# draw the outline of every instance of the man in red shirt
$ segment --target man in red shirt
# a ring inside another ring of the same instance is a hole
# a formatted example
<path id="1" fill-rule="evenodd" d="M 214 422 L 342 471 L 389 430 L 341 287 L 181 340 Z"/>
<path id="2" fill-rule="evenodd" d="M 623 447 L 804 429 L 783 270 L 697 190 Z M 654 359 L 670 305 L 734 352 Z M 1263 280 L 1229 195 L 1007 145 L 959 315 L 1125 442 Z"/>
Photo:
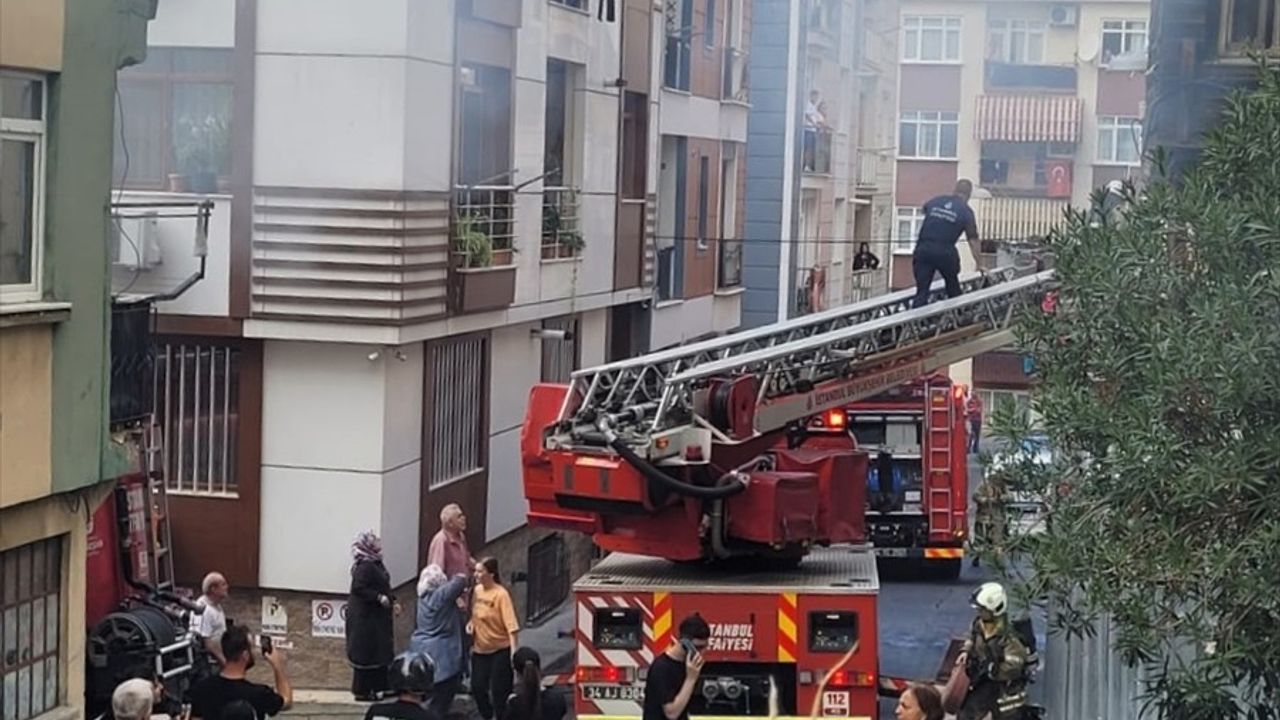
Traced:
<path id="1" fill-rule="evenodd" d="M 432 539 L 428 552 L 427 565 L 437 565 L 443 570 L 446 577 L 451 579 L 458 575 L 470 577 L 474 574 L 476 561 L 470 554 L 465 533 L 466 529 L 466 517 L 459 504 L 451 503 L 442 508 L 440 516 L 441 528 Z M 462 612 L 464 625 L 470 618 L 470 592 L 465 592 L 456 600 Z M 462 644 L 464 677 L 469 677 L 470 636 L 464 634 Z"/>
<path id="2" fill-rule="evenodd" d="M 970 392 L 966 404 L 966 414 L 969 421 L 970 432 L 969 439 L 969 452 L 976 455 L 979 451 L 979 445 L 981 434 L 983 407 L 980 397 L 974 392 Z"/>

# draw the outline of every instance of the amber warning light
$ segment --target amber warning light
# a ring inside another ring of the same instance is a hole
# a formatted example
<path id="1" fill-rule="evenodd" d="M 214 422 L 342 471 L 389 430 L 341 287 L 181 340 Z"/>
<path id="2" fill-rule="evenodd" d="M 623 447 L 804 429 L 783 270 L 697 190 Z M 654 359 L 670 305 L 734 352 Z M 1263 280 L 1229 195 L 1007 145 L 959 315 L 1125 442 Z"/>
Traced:
<path id="1" fill-rule="evenodd" d="M 834 409 L 827 412 L 824 422 L 827 427 L 835 429 L 843 429 L 846 425 L 846 413 L 841 409 Z"/>

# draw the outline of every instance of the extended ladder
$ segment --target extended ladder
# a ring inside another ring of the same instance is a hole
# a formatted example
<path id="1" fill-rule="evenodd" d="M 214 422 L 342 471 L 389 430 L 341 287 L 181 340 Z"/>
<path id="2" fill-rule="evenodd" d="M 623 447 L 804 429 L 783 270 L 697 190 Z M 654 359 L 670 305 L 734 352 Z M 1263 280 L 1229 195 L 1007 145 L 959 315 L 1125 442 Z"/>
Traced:
<path id="1" fill-rule="evenodd" d="M 932 370 L 1010 343 L 1017 311 L 1038 304 L 1052 284 L 1052 270 L 1018 279 L 1012 267 L 963 278 L 965 295 L 943 300 L 941 283 L 934 285 L 932 303 L 916 310 L 909 306 L 915 291 L 900 291 L 852 305 L 724 337 L 575 372 L 560 420 L 576 432 L 589 432 L 602 420 L 630 442 L 643 443 L 655 433 L 690 424 L 708 425 L 696 410 L 695 394 L 705 389 L 711 379 L 753 375 L 760 380 L 755 427 L 761 432 L 777 429 L 795 418 L 854 401 Z M 825 394 L 826 406 L 814 405 L 813 387 L 845 379 L 838 396 Z M 874 373 L 895 364 L 898 371 L 872 377 Z M 571 405 L 575 395 L 583 401 Z"/>
<path id="2" fill-rule="evenodd" d="M 927 447 L 925 478 L 928 497 L 929 528 L 933 531 L 952 532 L 953 526 L 951 477 L 954 439 L 954 406 L 950 387 L 930 385 L 927 390 Z"/>

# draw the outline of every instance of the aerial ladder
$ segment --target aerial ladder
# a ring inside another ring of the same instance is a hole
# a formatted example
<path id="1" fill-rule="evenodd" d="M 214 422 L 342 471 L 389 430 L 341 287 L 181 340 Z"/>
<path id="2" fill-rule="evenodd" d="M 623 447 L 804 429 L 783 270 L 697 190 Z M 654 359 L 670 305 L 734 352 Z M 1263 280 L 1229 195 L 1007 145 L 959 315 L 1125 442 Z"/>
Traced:
<path id="1" fill-rule="evenodd" d="M 968 358 L 1011 344 L 1019 313 L 1038 310 L 1053 285 L 1053 271 L 1028 272 L 1008 267 L 961 277 L 963 295 L 946 299 L 941 282 L 933 287 L 927 306 L 911 308 L 914 290 L 906 290 L 763 327 L 574 372 L 568 385 L 539 384 L 532 390 L 521 441 L 529 524 L 589 533 L 602 549 L 688 561 L 749 556 L 797 562 L 812 546 L 865 541 L 864 503 L 867 458 L 852 442 L 806 447 L 807 432 L 815 417 Z"/>

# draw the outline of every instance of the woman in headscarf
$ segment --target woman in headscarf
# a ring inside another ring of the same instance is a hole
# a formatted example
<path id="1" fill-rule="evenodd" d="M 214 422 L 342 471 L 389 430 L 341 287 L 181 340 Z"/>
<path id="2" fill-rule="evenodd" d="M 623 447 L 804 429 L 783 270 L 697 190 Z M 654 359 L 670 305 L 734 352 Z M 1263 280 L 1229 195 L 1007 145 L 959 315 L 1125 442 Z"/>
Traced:
<path id="1" fill-rule="evenodd" d="M 458 605 L 458 600 L 469 587 L 471 577 L 461 574 L 449 579 L 439 565 L 431 564 L 422 570 L 417 588 L 418 593 L 416 627 L 410 639 L 410 650 L 428 654 L 435 662 L 435 684 L 428 703 L 429 710 L 438 718 L 445 717 L 460 686 L 463 670 L 463 657 L 462 648 L 464 623 L 462 611 Z"/>
<path id="2" fill-rule="evenodd" d="M 347 608 L 346 627 L 347 655 L 353 670 L 352 693 L 357 701 L 372 701 L 378 699 L 387 689 L 388 669 L 393 659 L 393 615 L 399 608 L 391 596 L 390 576 L 383 563 L 381 541 L 373 532 L 362 532 L 352 544 L 351 589 Z"/>

